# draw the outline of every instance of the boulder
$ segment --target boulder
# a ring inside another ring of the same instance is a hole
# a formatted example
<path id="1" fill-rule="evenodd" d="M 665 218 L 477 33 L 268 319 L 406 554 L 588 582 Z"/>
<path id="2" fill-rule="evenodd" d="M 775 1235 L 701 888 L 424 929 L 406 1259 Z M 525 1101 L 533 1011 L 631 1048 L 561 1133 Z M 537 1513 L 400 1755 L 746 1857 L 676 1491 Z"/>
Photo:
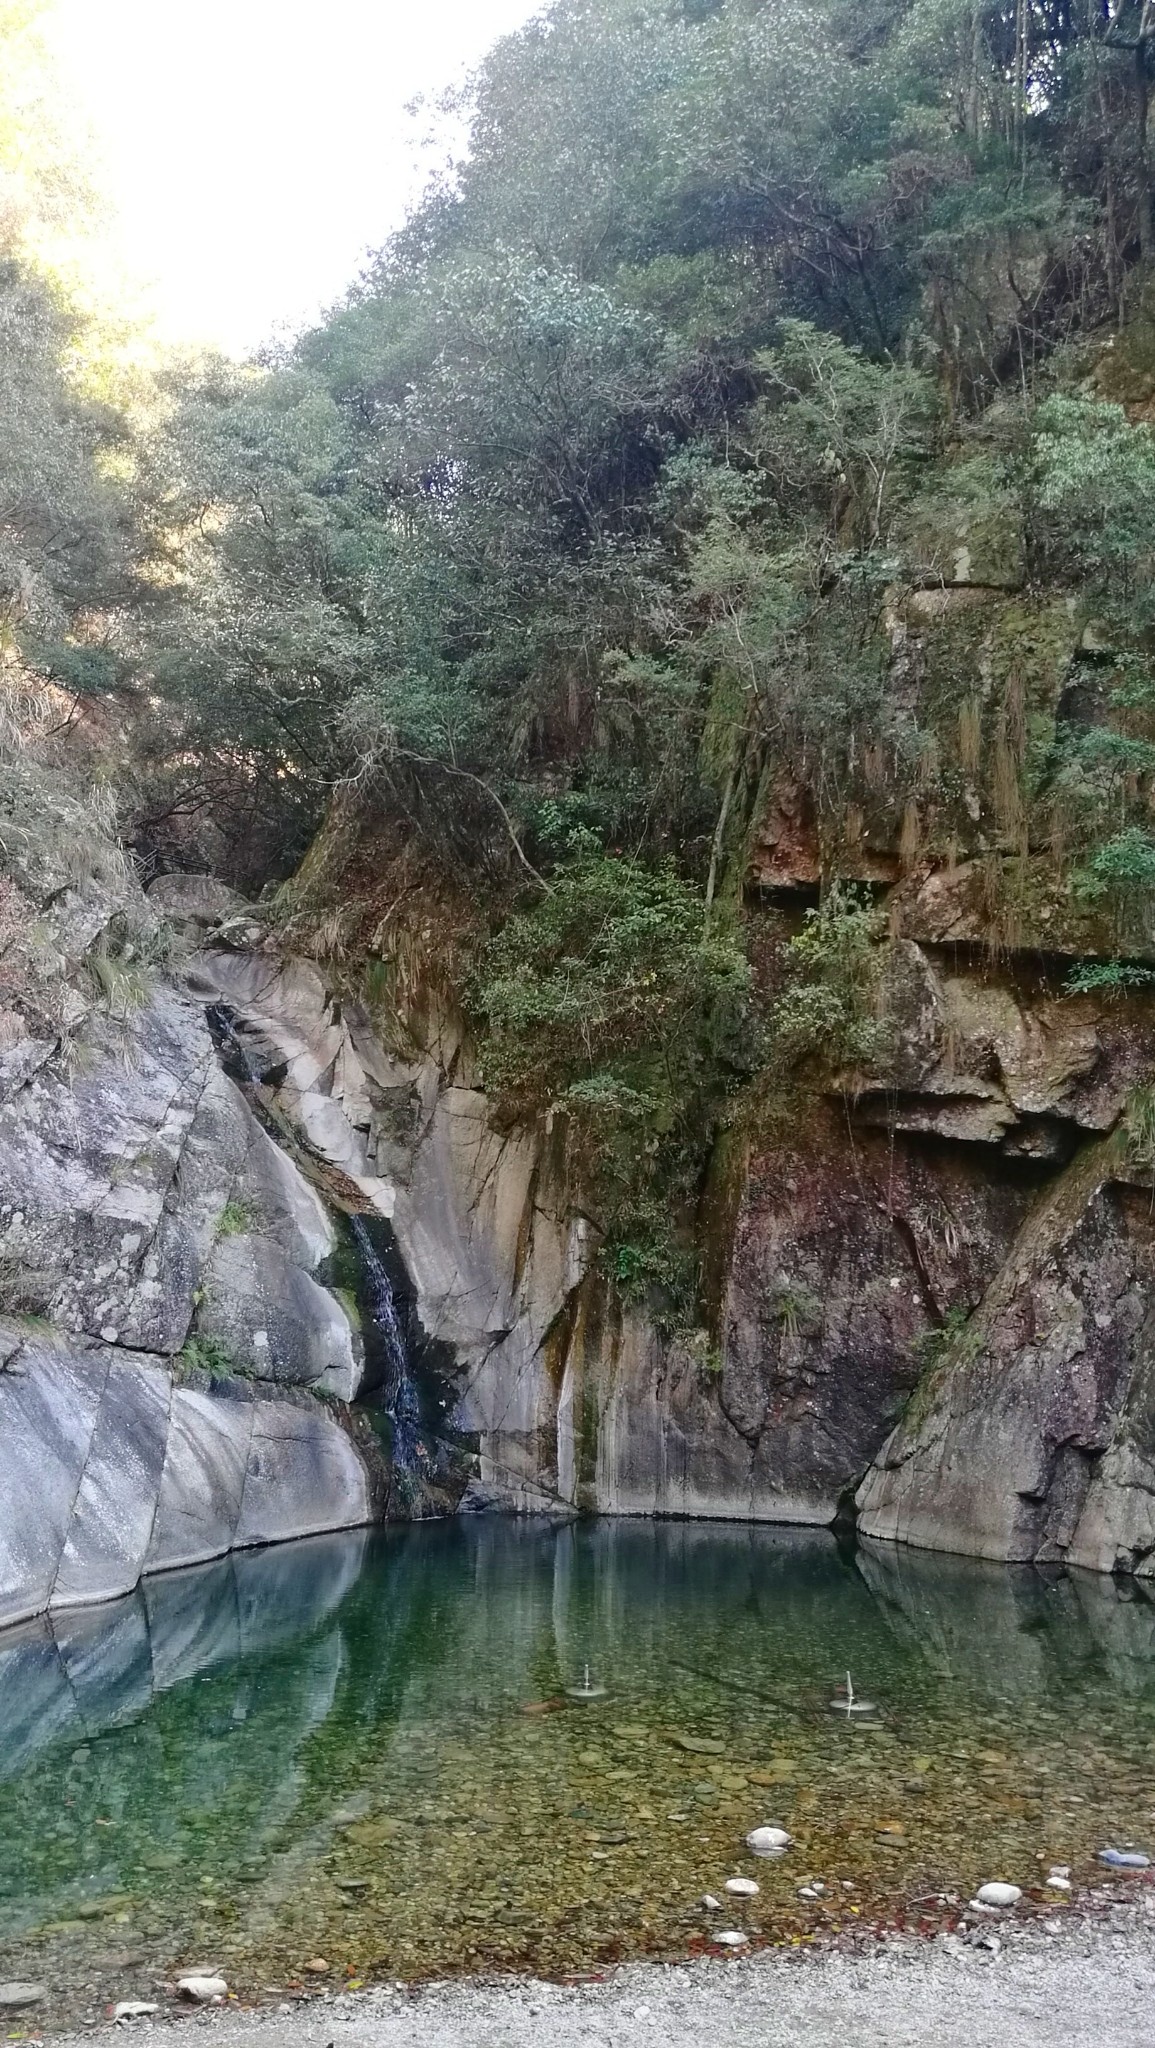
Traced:
<path id="1" fill-rule="evenodd" d="M 175 872 L 158 876 L 149 887 L 147 894 L 150 906 L 172 922 L 206 929 L 220 924 L 229 918 L 246 914 L 251 907 L 243 896 L 210 874 Z"/>

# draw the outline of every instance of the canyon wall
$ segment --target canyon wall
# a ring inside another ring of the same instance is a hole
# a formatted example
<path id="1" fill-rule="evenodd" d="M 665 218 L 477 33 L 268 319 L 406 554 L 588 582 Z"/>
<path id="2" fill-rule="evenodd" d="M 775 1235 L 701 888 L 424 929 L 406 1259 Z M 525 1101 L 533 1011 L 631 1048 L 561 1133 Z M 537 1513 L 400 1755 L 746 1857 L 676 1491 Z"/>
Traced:
<path id="1" fill-rule="evenodd" d="M 1155 1064 L 1155 1021 L 1142 992 L 1069 994 L 1070 967 L 1113 948 L 1039 854 L 1002 849 L 964 789 L 960 814 L 972 821 L 950 853 L 900 859 L 887 826 L 867 827 L 835 862 L 887 912 L 875 1002 L 888 1042 L 875 1066 L 807 1082 L 771 1069 L 762 1117 L 735 1117 L 718 1139 L 699 1218 L 711 1326 L 672 1336 L 643 1307 L 624 1307 L 600 1269 L 596 1228 L 569 1187 L 549 1128 L 497 1127 L 453 1008 L 388 1036 L 340 976 L 290 952 L 270 921 L 206 878 L 165 876 L 148 901 L 113 849 L 77 860 L 85 819 L 64 815 L 0 876 L 7 1001 L 0 1022 L 0 1622 L 126 1593 L 146 1574 L 286 1537 L 403 1515 L 479 1510 L 663 1514 L 823 1524 L 854 1516 L 870 1537 L 995 1558 L 1146 1572 L 1155 1556 L 1155 1406 L 1150 1392 L 1155 1196 L 1133 1113 Z M 752 961 L 780 963 L 827 862 L 804 788 L 776 779 L 762 790 L 744 862 L 743 910 Z M 895 675 L 934 680 L 934 640 L 960 604 L 982 665 L 1014 599 L 966 589 L 891 617 Z M 383 1390 L 374 1314 L 347 1232 L 354 1216 L 392 1274 L 413 1366 L 406 1460 Z M 1052 623 L 1032 686 L 1034 715 L 1054 717 L 1082 656 Z M 1142 902 L 1125 943 L 1130 959 L 1154 957 Z"/>
<path id="2" fill-rule="evenodd" d="M 157 970 L 129 978 L 160 930 L 126 868 L 54 870 L 44 830 L 23 871 L 10 869 L 0 888 L 10 918 L 0 1093 L 0 1624 L 128 1593 L 144 1572 L 198 1562 L 234 1549 L 371 1520 L 377 1511 L 378 1461 L 348 1407 L 363 1377 L 363 1348 L 351 1317 L 314 1275 L 332 1249 L 332 1223 L 316 1192 L 260 1127 L 243 1095 L 223 1072 L 201 1007 Z"/>

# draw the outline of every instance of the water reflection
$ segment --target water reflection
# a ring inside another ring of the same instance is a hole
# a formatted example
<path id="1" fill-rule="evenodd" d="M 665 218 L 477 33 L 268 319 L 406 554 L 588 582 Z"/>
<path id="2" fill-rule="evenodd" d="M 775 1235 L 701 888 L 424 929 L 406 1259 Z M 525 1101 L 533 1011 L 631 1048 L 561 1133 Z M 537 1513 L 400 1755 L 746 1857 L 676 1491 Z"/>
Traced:
<path id="1" fill-rule="evenodd" d="M 738 1866 L 747 1827 L 774 1819 L 799 1838 L 791 1860 L 760 1871 L 750 1931 L 782 1936 L 836 1920 L 850 1897 L 888 1906 L 950 1880 L 970 1885 L 987 1863 L 1029 1885 L 1039 1854 L 1090 1867 L 1099 1838 L 1148 1825 L 1155 1789 L 1155 1608 L 1141 1589 L 1095 1578 L 1061 1578 L 871 1545 L 850 1556 L 826 1532 L 685 1523 L 514 1523 L 481 1519 L 320 1538 L 148 1581 L 130 1601 L 0 1636 L 0 1976 L 47 1977 L 60 1992 L 51 2018 L 84 2017 L 94 1997 L 143 1995 L 172 1964 L 215 1959 L 244 1988 L 279 1980 L 318 1952 L 340 1969 L 405 1975 L 463 1964 L 568 1968 L 628 1952 L 682 1952 L 704 1938 L 693 1901 Z M 846 1669 L 883 1709 L 878 1726 L 836 1726 L 827 1702 Z M 587 1662 L 607 1697 L 581 1705 L 566 1698 Z M 825 1903 L 802 1906 L 797 1883 L 809 1872 L 831 1879 Z"/>
<path id="2" fill-rule="evenodd" d="M 1139 1583 L 1091 1573 L 1044 1572 L 1027 1566 L 1004 1566 L 863 1541 L 855 1560 L 882 1621 L 921 1659 L 947 1679 L 1007 1700 L 1060 1700 L 1069 1693 L 1101 1685 L 1149 1696 L 1155 1677 L 1155 1604 Z"/>
<path id="3" fill-rule="evenodd" d="M 358 1580 L 365 1562 L 368 1532 L 359 1530 L 254 1552 L 241 1552 L 212 1564 L 146 1579 L 133 1595 L 110 1606 L 63 1612 L 0 1635 L 0 1780 L 21 1772 L 45 1746 L 80 1741 L 139 1720 L 158 1694 L 190 1681 L 202 1672 L 262 1656 L 312 1635 L 334 1616 Z"/>

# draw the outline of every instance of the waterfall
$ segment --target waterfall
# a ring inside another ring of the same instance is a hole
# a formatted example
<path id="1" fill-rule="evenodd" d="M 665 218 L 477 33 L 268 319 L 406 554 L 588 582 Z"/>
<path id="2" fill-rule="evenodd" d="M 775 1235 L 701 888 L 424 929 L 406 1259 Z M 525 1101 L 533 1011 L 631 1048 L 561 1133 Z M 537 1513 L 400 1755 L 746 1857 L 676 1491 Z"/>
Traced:
<path id="1" fill-rule="evenodd" d="M 240 1032 L 229 1009 L 222 1003 L 213 1003 L 207 1008 L 206 1015 L 210 1030 L 219 1043 L 221 1050 L 234 1058 L 249 1083 L 256 1086 L 262 1079 L 261 1066 Z"/>
<path id="2" fill-rule="evenodd" d="M 349 1218 L 369 1282 L 374 1323 L 383 1340 L 389 1367 L 384 1408 L 392 1423 L 394 1464 L 403 1471 L 414 1472 L 428 1465 L 428 1454 L 423 1440 L 419 1397 L 410 1372 L 407 1348 L 397 1312 L 392 1286 L 386 1269 L 373 1244 L 364 1217 L 355 1214 Z"/>

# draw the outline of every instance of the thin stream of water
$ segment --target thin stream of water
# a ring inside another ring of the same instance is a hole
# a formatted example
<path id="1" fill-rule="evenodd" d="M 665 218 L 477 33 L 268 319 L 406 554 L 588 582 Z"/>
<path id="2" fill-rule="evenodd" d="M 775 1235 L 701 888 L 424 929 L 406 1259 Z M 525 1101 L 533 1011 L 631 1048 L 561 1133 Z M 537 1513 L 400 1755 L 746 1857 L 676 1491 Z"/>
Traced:
<path id="1" fill-rule="evenodd" d="M 414 1474 L 428 1463 L 424 1444 L 419 1394 L 411 1372 L 407 1348 L 389 1275 L 374 1245 L 364 1217 L 355 1214 L 349 1219 L 368 1283 L 374 1322 L 384 1344 L 388 1365 L 384 1405 L 392 1426 L 392 1462 L 401 1473 Z"/>

